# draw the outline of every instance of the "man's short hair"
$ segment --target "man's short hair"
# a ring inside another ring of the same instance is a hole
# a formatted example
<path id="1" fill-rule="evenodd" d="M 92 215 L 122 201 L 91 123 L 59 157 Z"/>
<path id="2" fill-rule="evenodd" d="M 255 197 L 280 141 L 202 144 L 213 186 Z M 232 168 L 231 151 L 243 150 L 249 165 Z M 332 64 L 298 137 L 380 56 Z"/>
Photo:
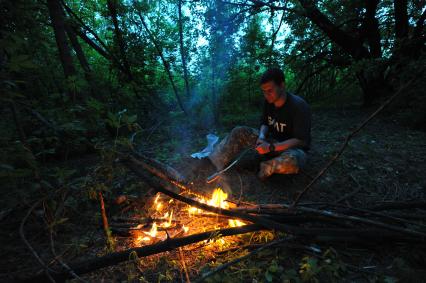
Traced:
<path id="1" fill-rule="evenodd" d="M 278 85 L 280 85 L 285 82 L 285 78 L 284 74 L 282 70 L 278 68 L 270 68 L 264 72 L 261 78 L 260 83 L 261 85 L 270 81 L 272 81 L 276 83 Z"/>

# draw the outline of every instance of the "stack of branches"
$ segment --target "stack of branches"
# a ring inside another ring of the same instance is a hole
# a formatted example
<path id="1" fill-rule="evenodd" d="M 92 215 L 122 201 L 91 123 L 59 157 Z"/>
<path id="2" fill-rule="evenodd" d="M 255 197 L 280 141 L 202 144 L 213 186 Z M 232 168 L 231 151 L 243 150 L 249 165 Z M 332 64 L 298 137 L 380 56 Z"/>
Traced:
<path id="1" fill-rule="evenodd" d="M 146 173 L 147 164 L 140 155 L 124 155 L 122 159 L 126 166 L 130 169 L 151 187 L 157 191 L 177 200 L 206 211 L 229 217 L 236 218 L 259 225 L 263 229 L 280 231 L 317 241 L 332 241 L 369 242 L 400 242 L 425 243 L 426 239 L 426 226 L 420 222 L 415 220 L 419 214 L 395 214 L 395 211 L 406 209 L 426 210 L 426 203 L 421 201 L 407 202 L 385 202 L 369 208 L 357 208 L 331 203 L 299 203 L 295 206 L 291 204 L 246 204 L 233 209 L 224 209 L 204 204 L 176 193 L 176 189 L 193 190 L 185 181 L 181 174 L 176 175 L 181 177 L 180 181 L 175 179 L 174 175 L 166 174 L 154 176 Z"/>
<path id="2" fill-rule="evenodd" d="M 394 212 L 407 209 L 426 212 L 426 202 L 385 202 L 369 208 L 354 208 L 332 203 L 300 203 L 296 205 L 286 204 L 247 204 L 231 209 L 225 209 L 211 206 L 180 194 L 181 190 L 192 190 L 191 185 L 186 182 L 182 174 L 170 167 L 140 154 L 131 153 L 129 154 L 119 154 L 119 160 L 153 189 L 174 199 L 194 207 L 226 217 L 236 218 L 244 221 L 249 224 L 239 227 L 214 230 L 182 237 L 168 238 L 162 241 L 151 245 L 147 245 L 105 255 L 68 264 L 68 269 L 60 267 L 56 269 L 51 268 L 48 275 L 42 272 L 30 278 L 25 278 L 21 281 L 30 282 L 45 280 L 50 277 L 58 282 L 102 268 L 114 265 L 129 260 L 130 254 L 135 253 L 140 257 L 144 257 L 176 249 L 183 246 L 214 238 L 235 235 L 263 230 L 271 230 L 284 232 L 291 237 L 293 241 L 313 242 L 336 242 L 353 243 L 365 245 L 372 244 L 376 245 L 394 243 L 402 243 L 421 246 L 426 245 L 426 225 L 422 224 L 418 215 L 408 214 L 399 215 Z"/>

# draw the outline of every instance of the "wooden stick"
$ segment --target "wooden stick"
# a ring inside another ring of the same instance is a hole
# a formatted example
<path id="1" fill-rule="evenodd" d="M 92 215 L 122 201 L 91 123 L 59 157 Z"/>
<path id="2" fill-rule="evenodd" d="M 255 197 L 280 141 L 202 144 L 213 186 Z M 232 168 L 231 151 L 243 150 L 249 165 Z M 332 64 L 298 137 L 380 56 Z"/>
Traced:
<path id="1" fill-rule="evenodd" d="M 101 191 L 99 191 L 98 194 L 100 202 L 101 213 L 103 225 L 103 228 L 105 233 L 108 249 L 112 250 L 113 248 L 113 241 L 111 237 L 111 231 L 109 227 L 107 216 L 106 214 L 104 201 L 103 196 Z"/>
<path id="2" fill-rule="evenodd" d="M 188 283 L 190 283 L 191 282 L 189 276 L 187 268 L 185 262 L 184 256 L 182 250 L 181 246 L 180 248 L 179 246 L 179 252 L 180 258 L 185 275 L 186 281 Z"/>

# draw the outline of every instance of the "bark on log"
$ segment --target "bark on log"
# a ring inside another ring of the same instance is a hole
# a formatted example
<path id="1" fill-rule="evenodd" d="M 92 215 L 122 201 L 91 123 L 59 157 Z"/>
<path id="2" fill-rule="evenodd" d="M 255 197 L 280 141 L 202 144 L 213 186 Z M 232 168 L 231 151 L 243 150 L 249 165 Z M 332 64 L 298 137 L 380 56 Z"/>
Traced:
<path id="1" fill-rule="evenodd" d="M 67 41 L 65 29 L 65 25 L 61 6 L 59 0 L 48 0 L 47 4 L 53 28 L 58 49 L 61 62 L 64 72 L 66 78 L 75 74 L 75 70 L 71 54 L 70 48 Z"/>

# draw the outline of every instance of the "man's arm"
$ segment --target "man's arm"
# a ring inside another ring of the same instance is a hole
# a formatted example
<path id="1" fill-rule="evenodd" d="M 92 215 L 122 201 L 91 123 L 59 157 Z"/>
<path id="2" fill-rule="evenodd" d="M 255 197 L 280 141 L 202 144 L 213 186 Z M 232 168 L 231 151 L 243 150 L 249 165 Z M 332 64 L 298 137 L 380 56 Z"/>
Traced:
<path id="1" fill-rule="evenodd" d="M 267 104 L 265 100 L 264 102 L 263 109 L 261 118 L 259 134 L 258 138 L 256 142 L 256 146 L 257 146 L 265 142 L 268 130 L 267 121 Z"/>
<path id="2" fill-rule="evenodd" d="M 304 141 L 296 138 L 292 138 L 282 142 L 280 142 L 274 143 L 276 153 L 277 152 L 278 152 L 286 150 L 292 148 L 303 147 L 307 144 Z M 265 154 L 270 152 L 270 143 L 263 141 L 257 145 L 256 150 L 257 150 L 259 154 Z"/>
<path id="3" fill-rule="evenodd" d="M 274 143 L 275 149 L 275 151 L 285 151 L 285 150 L 293 148 L 298 148 L 296 147 L 302 148 L 306 145 L 305 141 L 302 140 L 297 138 L 292 138 L 282 142 Z"/>
<path id="4" fill-rule="evenodd" d="M 266 125 L 262 124 L 259 131 L 259 136 L 257 141 L 256 144 L 257 145 L 265 141 L 268 130 L 268 126 Z"/>

